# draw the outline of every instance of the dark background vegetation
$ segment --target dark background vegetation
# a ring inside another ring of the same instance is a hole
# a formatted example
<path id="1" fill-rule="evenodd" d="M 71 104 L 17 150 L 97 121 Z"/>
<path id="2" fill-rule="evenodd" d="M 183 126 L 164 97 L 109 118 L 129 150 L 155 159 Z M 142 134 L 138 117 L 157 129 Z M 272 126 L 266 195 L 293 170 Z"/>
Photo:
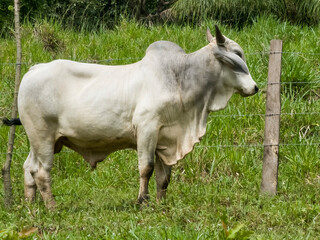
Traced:
<path id="1" fill-rule="evenodd" d="M 122 17 L 131 18 L 142 21 L 148 24 L 153 23 L 162 22 L 184 24 L 197 24 L 203 20 L 211 19 L 216 20 L 234 27 L 240 28 L 247 24 L 251 24 L 256 18 L 262 15 L 272 15 L 277 19 L 297 24 L 314 25 L 319 24 L 320 8 L 320 2 L 317 0 L 267 0 L 263 1 L 249 0 L 141 0 L 38 0 L 21 0 L 21 20 L 33 22 L 38 18 L 58 21 L 65 27 L 70 27 L 74 29 L 90 30 L 102 27 L 112 28 L 120 21 Z M 5 35 L 12 29 L 13 23 L 13 0 L 0 0 L 0 24 L 1 36 Z"/>

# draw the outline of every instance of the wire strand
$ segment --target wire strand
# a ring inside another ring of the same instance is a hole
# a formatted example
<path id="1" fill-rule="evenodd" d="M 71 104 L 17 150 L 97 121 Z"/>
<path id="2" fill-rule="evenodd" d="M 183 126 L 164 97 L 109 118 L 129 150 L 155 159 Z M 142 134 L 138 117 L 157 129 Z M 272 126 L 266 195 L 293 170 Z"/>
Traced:
<path id="1" fill-rule="evenodd" d="M 251 148 L 256 148 L 272 146 L 315 146 L 320 145 L 320 141 L 319 143 L 281 143 L 277 145 L 257 144 L 252 144 L 246 145 L 248 144 L 234 145 L 204 145 L 196 146 L 196 148 L 234 148 L 234 147 L 238 148 L 242 147 Z M 211 117 L 247 117 L 260 116 L 264 116 L 269 117 L 267 116 L 284 115 L 320 115 L 320 112 L 313 112 L 309 113 L 277 113 L 263 114 L 265 113 L 257 114 L 223 114 L 211 115 Z M 275 52 L 263 51 L 265 52 L 258 52 L 246 53 L 246 55 L 258 55 L 281 54 L 285 54 L 306 55 L 320 55 L 320 53 L 308 52 L 287 52 L 283 51 Z M 136 60 L 140 60 L 140 57 L 130 57 L 126 58 L 112 58 L 100 60 L 76 60 L 80 62 L 95 63 L 104 63 L 102 62 L 108 63 L 116 61 Z M 261 85 L 287 84 L 315 84 L 320 83 L 320 81 L 312 81 L 308 82 L 304 81 L 305 82 L 290 82 L 270 83 L 266 83 Z M 14 65 L 12 66 L 21 65 L 33 65 L 41 62 L 24 62 L 20 63 L 12 62 L 0 62 L 0 64 L 5 65 Z M 15 152 L 15 151 L 11 154 L 27 154 L 30 152 Z M 66 154 L 75 153 L 72 151 L 61 151 L 61 153 L 68 153 Z M 1 156 L 2 155 L 7 153 L 0 152 Z"/>
<path id="2" fill-rule="evenodd" d="M 312 112 L 308 113 L 271 113 L 267 114 L 263 113 L 259 114 L 213 114 L 209 116 L 211 117 L 244 117 L 261 116 L 267 116 L 284 115 L 320 115 L 320 112 Z"/>
<path id="3" fill-rule="evenodd" d="M 269 144 L 249 144 L 231 145 L 233 144 L 227 145 L 200 145 L 194 147 L 196 148 L 243 148 L 241 147 L 248 148 L 253 148 L 268 147 L 277 146 L 281 147 L 300 146 L 320 146 L 320 142 L 315 142 L 317 143 L 289 143 Z M 29 152 L 24 152 L 26 151 L 21 152 L 17 152 L 15 151 L 11 153 L 16 155 L 21 154 L 29 154 Z M 71 151 L 62 151 L 59 153 L 64 153 L 68 154 L 75 153 L 77 152 Z M 5 152 L 0 152 L 1 156 L 2 155 L 8 154 Z"/>
<path id="4" fill-rule="evenodd" d="M 313 55 L 317 56 L 320 55 L 320 53 L 316 52 L 293 52 L 281 51 L 273 52 L 267 51 L 263 51 L 261 52 L 250 52 L 245 54 L 248 55 L 260 55 L 279 54 L 285 54 L 304 55 Z M 92 63 L 100 63 L 105 62 L 107 63 L 115 61 L 135 60 L 139 60 L 143 58 L 141 57 L 129 57 L 127 58 L 113 58 L 98 60 L 92 60 L 88 59 L 80 60 L 75 60 L 73 61 Z M 32 65 L 42 63 L 40 62 L 22 62 L 18 64 L 25 65 Z M 5 65 L 15 65 L 18 63 L 12 62 L 0 62 L 0 64 Z"/>
<path id="5" fill-rule="evenodd" d="M 196 148 L 234 148 L 232 147 L 240 148 L 238 147 L 250 148 L 267 147 L 277 146 L 281 147 L 280 146 L 286 147 L 287 146 L 315 146 L 319 145 L 320 147 L 320 142 L 316 143 L 308 143 L 304 144 L 292 143 L 288 143 L 270 144 L 252 144 L 246 145 L 248 144 L 234 145 L 208 145 L 196 146 Z"/>

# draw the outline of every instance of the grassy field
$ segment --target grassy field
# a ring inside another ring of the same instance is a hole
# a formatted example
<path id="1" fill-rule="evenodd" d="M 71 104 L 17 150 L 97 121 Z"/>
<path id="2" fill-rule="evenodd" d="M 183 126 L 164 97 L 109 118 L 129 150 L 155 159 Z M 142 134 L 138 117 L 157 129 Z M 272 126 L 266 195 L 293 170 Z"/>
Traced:
<path id="1" fill-rule="evenodd" d="M 22 127 L 17 128 L 15 150 L 12 166 L 14 205 L 9 211 L 0 204 L 0 229 L 14 234 L 33 227 L 36 231 L 29 239 L 233 239 L 243 239 L 249 235 L 251 239 L 318 239 L 320 235 L 320 114 L 320 82 L 320 27 L 300 27 L 276 21 L 270 18 L 261 18 L 252 25 L 238 31 L 221 25 L 222 32 L 228 37 L 238 42 L 244 49 L 250 71 L 261 90 L 257 95 L 249 98 L 234 96 L 225 110 L 210 115 L 205 136 L 192 153 L 174 167 L 166 201 L 158 204 L 155 199 L 155 183 L 153 177 L 150 186 L 151 199 L 149 205 L 141 208 L 136 204 L 139 179 L 136 152 L 129 150 L 121 151 L 111 155 L 93 171 L 81 157 L 67 149 L 55 156 L 53 171 L 53 192 L 59 205 L 54 213 L 47 211 L 38 195 L 36 204 L 28 204 L 23 199 L 23 163 L 28 153 L 28 141 Z M 188 52 L 192 52 L 207 44 L 205 34 L 207 26 L 214 30 L 212 22 L 204 23 L 196 27 L 160 26 L 145 27 L 133 22 L 124 21 L 113 30 L 102 30 L 92 33 L 67 31 L 54 23 L 38 22 L 35 29 L 28 22 L 22 27 L 23 61 L 23 74 L 33 64 L 60 58 L 105 64 L 126 64 L 140 60 L 149 44 L 158 40 L 169 40 L 177 43 Z M 282 95 L 281 138 L 278 195 L 273 197 L 259 195 L 260 190 L 263 150 L 264 120 L 269 43 L 271 39 L 282 39 L 284 46 L 282 77 Z M 0 117 L 10 115 L 15 69 L 15 43 L 13 38 L 0 39 Z M 0 126 L 0 144 L 1 164 L 5 158 L 8 128 Z M 5 232 L 0 232 L 0 239 L 5 239 Z M 0 191 L 1 203 L 4 191 Z M 232 145 L 245 145 L 240 148 Z"/>

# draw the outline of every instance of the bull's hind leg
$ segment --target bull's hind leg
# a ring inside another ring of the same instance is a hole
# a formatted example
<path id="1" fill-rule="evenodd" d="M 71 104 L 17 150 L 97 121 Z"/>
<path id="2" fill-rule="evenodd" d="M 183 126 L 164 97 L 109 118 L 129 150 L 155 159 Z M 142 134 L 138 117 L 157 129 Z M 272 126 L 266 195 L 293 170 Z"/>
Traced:
<path id="1" fill-rule="evenodd" d="M 31 173 L 32 172 L 32 166 L 35 166 L 35 160 L 33 152 L 31 150 L 24 164 L 24 192 L 26 200 L 30 201 L 34 201 L 36 193 L 36 184 L 34 179 Z"/>
<path id="2" fill-rule="evenodd" d="M 52 167 L 53 161 L 53 151 L 49 151 L 44 153 L 39 153 L 37 154 L 37 158 L 39 163 L 39 167 L 37 171 L 33 174 L 36 184 L 39 190 L 46 205 L 49 209 L 55 207 L 55 202 L 52 194 L 51 185 L 51 176 L 50 172 Z"/>
<path id="3" fill-rule="evenodd" d="M 172 166 L 168 165 L 165 164 L 162 159 L 158 156 L 156 158 L 155 170 L 155 174 L 157 187 L 157 200 L 160 200 L 166 197 L 166 192 L 168 185 L 170 181 L 171 171 Z"/>
<path id="4" fill-rule="evenodd" d="M 45 203 L 47 208 L 52 209 L 54 208 L 56 204 L 54 198 L 52 194 L 51 187 L 51 180 L 50 169 L 49 169 L 45 167 L 41 166 L 37 172 L 34 175 L 35 180 L 38 188 Z"/>
<path id="5" fill-rule="evenodd" d="M 26 164 L 28 171 L 25 171 L 25 184 L 27 180 L 28 184 L 35 183 L 46 205 L 49 209 L 54 208 L 55 204 L 51 189 L 51 176 L 50 172 L 53 164 L 54 144 L 54 140 L 48 136 L 39 136 L 42 134 L 38 134 L 36 140 L 29 136 L 32 152 L 30 160 Z M 26 197 L 30 200 L 29 195 L 31 196 L 31 191 L 27 184 L 25 185 L 25 189 L 30 192 L 25 193 Z M 35 182 L 31 182 L 30 174 L 32 176 Z"/>

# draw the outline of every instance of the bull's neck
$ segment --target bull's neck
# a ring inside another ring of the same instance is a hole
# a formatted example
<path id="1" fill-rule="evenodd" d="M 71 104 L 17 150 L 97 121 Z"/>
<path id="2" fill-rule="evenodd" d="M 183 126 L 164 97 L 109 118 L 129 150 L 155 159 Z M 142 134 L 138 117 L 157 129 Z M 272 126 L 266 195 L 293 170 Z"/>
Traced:
<path id="1" fill-rule="evenodd" d="M 205 46 L 197 51 L 186 55 L 184 59 L 183 65 L 181 71 L 183 72 L 181 82 L 181 86 L 185 101 L 189 100 L 198 102 L 202 99 L 205 100 L 209 97 L 212 88 L 210 85 L 211 71 L 209 66 L 213 60 L 210 56 L 211 50 L 209 46 Z"/>
<path id="2" fill-rule="evenodd" d="M 181 81 L 181 87 L 183 94 L 183 101 L 189 102 L 196 104 L 201 104 L 208 111 L 216 111 L 225 108 L 227 104 L 233 93 L 232 89 L 227 89 L 222 82 L 222 74 L 221 76 L 222 69 L 218 61 L 214 57 L 211 43 L 195 52 L 186 55 L 183 66 L 184 64 L 185 68 L 181 70 L 184 71 L 183 78 Z"/>

